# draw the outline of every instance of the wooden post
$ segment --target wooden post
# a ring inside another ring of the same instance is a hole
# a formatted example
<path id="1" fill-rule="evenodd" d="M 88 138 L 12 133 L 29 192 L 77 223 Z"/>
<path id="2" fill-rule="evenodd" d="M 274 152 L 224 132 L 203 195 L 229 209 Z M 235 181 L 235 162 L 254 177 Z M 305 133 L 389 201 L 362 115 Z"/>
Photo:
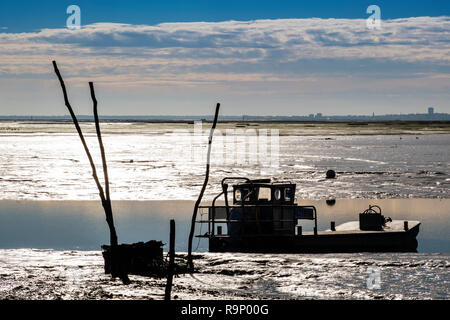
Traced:
<path id="1" fill-rule="evenodd" d="M 118 253 L 118 242 L 116 230 L 115 230 L 111 203 L 110 199 L 109 184 L 106 159 L 101 134 L 97 110 L 97 102 L 94 90 L 93 83 L 89 81 L 91 96 L 93 103 L 94 117 L 97 135 L 100 147 L 102 158 L 105 181 L 106 196 L 98 178 L 96 168 L 92 157 L 77 119 L 68 99 L 67 91 L 62 77 L 57 66 L 56 61 L 52 61 L 54 70 L 59 80 L 63 93 L 65 104 L 70 114 L 81 141 L 84 149 L 89 161 L 92 171 L 92 175 L 96 184 L 105 213 L 108 226 L 110 231 L 111 261 L 111 273 L 114 278 L 117 274 L 124 284 L 129 284 L 130 281 L 126 273 L 124 272 L 120 262 L 120 257 Z"/>
<path id="2" fill-rule="evenodd" d="M 210 158 L 212 142 L 213 134 L 217 123 L 218 115 L 220 107 L 220 103 L 217 103 L 213 122 L 209 137 L 208 145 L 207 160 L 205 178 L 201 191 L 197 200 L 195 204 L 192 218 L 190 232 L 188 242 L 188 266 L 192 273 L 194 267 L 192 257 L 192 243 L 195 230 L 195 225 L 197 216 L 198 208 L 200 204 L 205 190 L 208 183 L 210 166 Z"/>
<path id="3" fill-rule="evenodd" d="M 109 179 L 106 159 L 99 121 L 97 106 L 97 101 L 95 94 L 93 82 L 89 82 L 91 97 L 93 104 L 93 111 L 96 130 L 101 156 L 104 176 L 105 190 L 105 200 L 101 202 L 106 216 L 106 220 L 110 230 L 111 256 L 112 266 L 111 273 L 113 277 L 118 276 L 125 285 L 130 283 L 128 276 L 124 271 L 122 265 L 122 260 L 118 244 L 117 234 L 115 229 L 112 208 L 110 194 Z"/>
<path id="4" fill-rule="evenodd" d="M 69 102 L 67 93 L 65 85 L 61 75 L 57 67 L 56 61 L 53 61 L 54 70 L 60 82 L 61 87 L 64 95 L 65 104 L 70 114 L 72 119 L 81 141 L 89 161 L 92 169 L 92 174 L 96 184 L 99 191 L 99 195 L 103 203 L 105 199 L 102 186 L 100 184 L 92 157 L 86 143 L 82 132 L 77 119 Z"/>
<path id="5" fill-rule="evenodd" d="M 318 231 L 317 226 L 317 213 L 315 209 L 314 210 L 314 235 L 317 235 Z"/>
<path id="6" fill-rule="evenodd" d="M 97 136 L 101 153 L 103 168 L 105 184 L 105 191 L 104 201 L 102 198 L 102 205 L 104 208 L 106 216 L 106 220 L 109 226 L 110 230 L 111 245 L 118 246 L 118 241 L 116 231 L 114 225 L 110 195 L 109 187 L 109 183 L 108 172 L 105 153 L 103 144 L 99 122 L 97 107 L 97 101 L 95 95 L 94 89 L 93 82 L 89 82 L 91 97 L 93 101 L 93 110 L 96 129 Z"/>
<path id="7" fill-rule="evenodd" d="M 335 221 L 331 221 L 331 226 L 330 227 L 331 231 L 336 231 L 335 226 Z"/>
<path id="8" fill-rule="evenodd" d="M 171 291 L 173 280 L 174 267 L 175 255 L 175 220 L 171 219 L 173 220 L 170 220 L 170 229 L 169 260 L 168 270 L 167 281 L 165 291 L 165 300 L 171 300 Z"/>

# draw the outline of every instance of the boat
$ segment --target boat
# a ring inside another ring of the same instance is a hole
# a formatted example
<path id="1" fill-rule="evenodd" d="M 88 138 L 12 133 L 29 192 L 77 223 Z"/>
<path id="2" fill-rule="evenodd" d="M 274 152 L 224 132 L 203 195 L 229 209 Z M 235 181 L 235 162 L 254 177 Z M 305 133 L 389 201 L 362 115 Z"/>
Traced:
<path id="1" fill-rule="evenodd" d="M 334 221 L 330 223 L 330 229 L 322 231 L 317 231 L 317 209 L 311 205 L 299 205 L 295 197 L 296 184 L 289 182 L 271 182 L 271 179 L 259 179 L 253 180 L 243 177 L 225 177 L 221 183 L 222 190 L 213 200 L 211 205 L 203 205 L 199 207 L 203 217 L 196 223 L 208 225 L 206 233 L 195 236 L 208 239 L 210 252 L 283 253 L 344 253 L 367 252 L 417 252 L 418 243 L 416 238 L 419 232 L 420 221 L 393 220 L 382 215 L 380 207 L 375 205 L 359 213 L 359 220 L 346 222 L 336 226 Z M 314 220 L 313 232 L 303 232 L 300 220 Z M 224 205 L 216 205 L 216 201 L 223 196 Z M 230 191 L 228 181 L 235 181 Z M 229 193 L 232 193 L 232 204 L 229 204 Z"/>

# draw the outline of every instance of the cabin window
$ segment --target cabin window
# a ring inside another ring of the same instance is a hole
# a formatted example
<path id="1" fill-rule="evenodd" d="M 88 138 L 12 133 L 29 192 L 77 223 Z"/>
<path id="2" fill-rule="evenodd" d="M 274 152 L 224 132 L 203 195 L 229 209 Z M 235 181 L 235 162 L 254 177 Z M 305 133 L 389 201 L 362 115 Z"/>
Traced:
<path id="1" fill-rule="evenodd" d="M 242 196 L 240 188 L 239 190 L 238 188 L 235 192 L 235 200 L 237 201 L 241 201 Z"/>
<path id="2" fill-rule="evenodd" d="M 281 193 L 280 189 L 277 188 L 276 190 L 275 188 L 274 195 L 275 200 L 279 201 L 281 197 Z"/>
<path id="3" fill-rule="evenodd" d="M 250 191 L 248 190 L 250 189 L 236 189 L 235 194 L 235 201 L 238 201 L 236 202 L 242 201 L 242 200 L 244 197 L 246 202 L 252 201 L 251 200 L 251 196 L 252 195 L 248 196 Z"/>
<path id="4" fill-rule="evenodd" d="M 258 200 L 271 201 L 271 189 L 267 187 L 260 187 L 259 190 L 258 196 Z"/>
<path id="5" fill-rule="evenodd" d="M 243 196 L 245 197 L 245 201 L 248 202 L 250 202 L 252 197 L 254 196 L 252 195 L 248 195 L 250 194 L 250 190 L 248 189 L 243 189 Z"/>
<path id="6" fill-rule="evenodd" d="M 286 201 L 291 201 L 293 196 L 293 192 L 292 188 L 285 188 L 284 193 L 285 202 Z"/>

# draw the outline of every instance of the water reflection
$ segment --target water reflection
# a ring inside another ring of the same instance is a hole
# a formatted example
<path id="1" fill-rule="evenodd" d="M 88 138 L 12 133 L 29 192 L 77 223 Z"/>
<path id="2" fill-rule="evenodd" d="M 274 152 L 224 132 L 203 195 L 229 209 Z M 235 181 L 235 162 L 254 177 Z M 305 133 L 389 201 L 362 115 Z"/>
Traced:
<path id="1" fill-rule="evenodd" d="M 246 136 L 239 135 L 220 143 L 220 139 L 215 140 L 212 147 L 210 185 L 205 194 L 205 198 L 212 198 L 219 190 L 221 179 L 226 176 L 247 176 L 251 178 L 276 177 L 281 180 L 290 180 L 298 184 L 297 196 L 312 199 L 325 199 L 331 196 L 338 198 L 449 198 L 450 181 L 449 168 L 450 151 L 448 134 L 426 134 L 417 140 L 414 135 L 407 135 L 400 140 L 398 135 L 346 135 L 332 124 L 316 133 L 316 128 L 306 130 L 303 126 L 280 124 L 274 126 L 266 124 L 260 128 L 280 130 L 279 145 L 279 166 L 268 168 L 266 161 L 272 163 L 267 150 L 258 144 L 258 150 L 253 150 L 256 144 L 241 145 Z M 192 130 L 192 126 L 185 124 L 145 124 L 103 123 L 105 148 L 107 153 L 112 195 L 119 200 L 174 200 L 185 199 L 195 200 L 204 178 L 204 157 L 209 131 L 198 141 L 191 138 L 190 134 L 171 135 L 179 129 Z M 72 124 L 9 123 L 0 134 L 0 198 L 14 200 L 97 200 L 98 192 L 91 175 L 91 170 L 82 146 Z M 99 162 L 100 156 L 93 123 L 83 123 L 87 143 L 91 148 L 93 158 Z M 336 179 L 325 179 L 325 173 L 332 168 L 336 173 Z M 236 160 L 246 158 L 245 163 Z M 265 165 L 258 164 L 263 158 Z"/>
<path id="2" fill-rule="evenodd" d="M 98 250 L 101 244 L 108 243 L 109 235 L 100 201 L 16 201 L 2 200 L 0 204 L 0 248 L 42 248 L 65 249 Z M 343 199 L 337 199 L 334 205 L 330 206 L 324 201 L 298 200 L 302 205 L 311 204 L 318 208 L 318 226 L 320 231 L 330 227 L 330 221 L 335 221 L 336 225 L 351 220 L 358 220 L 358 214 L 372 204 L 380 205 L 384 215 L 396 219 L 418 220 L 422 222 L 421 229 L 418 237 L 419 245 L 418 252 L 437 252 L 446 253 L 450 252 L 449 215 L 450 199 Z M 168 243 L 169 219 L 175 219 L 177 224 L 176 251 L 186 251 L 190 220 L 194 203 L 193 201 L 114 201 L 113 205 L 116 225 L 120 242 L 129 242 L 146 241 L 153 239 Z M 194 248 L 198 251 L 207 251 L 207 241 L 194 239 Z M 301 221 L 304 230 L 312 229 L 308 221 Z M 206 231 L 197 230 L 197 234 Z"/>

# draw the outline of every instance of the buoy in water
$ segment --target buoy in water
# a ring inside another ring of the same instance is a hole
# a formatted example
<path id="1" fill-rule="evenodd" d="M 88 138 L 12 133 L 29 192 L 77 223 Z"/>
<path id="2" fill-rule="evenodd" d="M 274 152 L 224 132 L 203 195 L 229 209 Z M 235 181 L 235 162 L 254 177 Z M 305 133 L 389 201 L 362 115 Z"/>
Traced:
<path id="1" fill-rule="evenodd" d="M 336 178 L 336 174 L 335 171 L 330 169 L 330 171 L 329 169 L 326 173 L 326 178 L 328 179 L 332 179 Z"/>

